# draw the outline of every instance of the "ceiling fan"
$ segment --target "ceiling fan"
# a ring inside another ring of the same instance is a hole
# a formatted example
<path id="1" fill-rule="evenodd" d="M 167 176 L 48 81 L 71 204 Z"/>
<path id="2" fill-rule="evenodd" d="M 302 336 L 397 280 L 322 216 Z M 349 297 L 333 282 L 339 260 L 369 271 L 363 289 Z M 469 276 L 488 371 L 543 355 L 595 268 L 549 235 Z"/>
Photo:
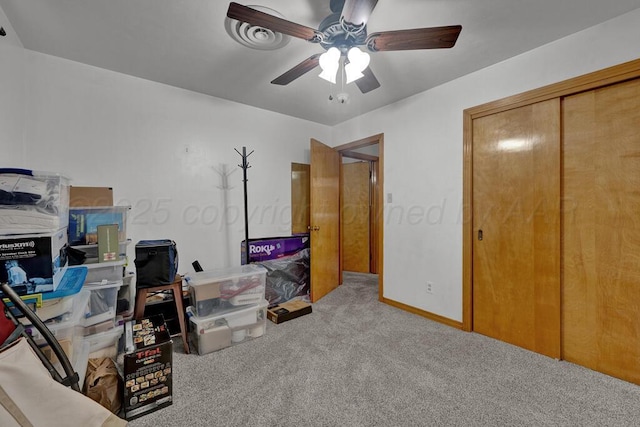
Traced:
<path id="1" fill-rule="evenodd" d="M 450 48 L 454 46 L 462 29 L 460 25 L 379 32 L 368 34 L 366 24 L 378 1 L 379 0 L 330 0 L 330 7 L 332 14 L 325 18 L 316 29 L 295 23 L 234 2 L 229 5 L 227 17 L 275 32 L 306 40 L 306 41 L 319 44 L 328 51 L 323 54 L 314 54 L 275 79 L 270 83 L 280 85 L 286 85 L 320 65 L 325 75 L 325 64 L 329 62 L 329 55 L 333 61 L 346 57 L 344 70 L 357 59 L 366 59 L 357 71 L 358 75 L 353 79 L 363 94 L 380 87 L 380 84 L 368 65 L 368 55 L 359 51 L 352 54 L 352 48 L 364 45 L 369 52 Z M 333 80 L 335 84 L 335 73 Z"/>

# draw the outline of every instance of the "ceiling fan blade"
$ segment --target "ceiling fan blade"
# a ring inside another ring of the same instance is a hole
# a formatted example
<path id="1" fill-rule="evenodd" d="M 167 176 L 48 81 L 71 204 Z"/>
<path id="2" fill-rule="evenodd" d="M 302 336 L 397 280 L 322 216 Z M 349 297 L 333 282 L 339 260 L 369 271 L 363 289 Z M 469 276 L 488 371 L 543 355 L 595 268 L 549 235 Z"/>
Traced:
<path id="1" fill-rule="evenodd" d="M 358 28 L 362 28 L 367 22 L 372 12 L 376 5 L 378 0 L 345 0 L 341 15 L 341 19 L 349 25 Z"/>
<path id="2" fill-rule="evenodd" d="M 280 85 L 286 85 L 310 71 L 319 65 L 319 58 L 321 54 L 314 54 L 275 79 L 270 83 Z"/>
<path id="3" fill-rule="evenodd" d="M 373 33 L 368 36 L 366 44 L 370 51 L 392 51 L 422 49 L 429 49 L 450 48 L 454 46 L 463 26 L 457 25 L 455 26 L 450 26 L 415 29 Z"/>
<path id="4" fill-rule="evenodd" d="M 229 18 L 244 22 L 280 33 L 312 42 L 320 42 L 322 38 L 322 34 L 318 31 L 312 28 L 308 27 L 268 14 L 234 2 L 231 2 L 228 9 L 227 15 Z"/>
<path id="5" fill-rule="evenodd" d="M 370 67 L 368 67 L 363 71 L 364 77 L 354 81 L 358 87 L 363 94 L 367 93 L 381 86 L 379 82 L 373 73 Z"/>

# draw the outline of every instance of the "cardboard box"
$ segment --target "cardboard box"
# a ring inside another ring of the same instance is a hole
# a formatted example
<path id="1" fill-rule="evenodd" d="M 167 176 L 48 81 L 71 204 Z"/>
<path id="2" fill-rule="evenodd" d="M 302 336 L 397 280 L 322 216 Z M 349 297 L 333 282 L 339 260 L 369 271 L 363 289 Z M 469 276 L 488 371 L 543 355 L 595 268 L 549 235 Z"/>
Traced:
<path id="1" fill-rule="evenodd" d="M 9 283 L 18 295 L 49 292 L 55 291 L 60 283 L 67 267 L 66 247 L 67 243 L 67 229 L 63 228 L 54 233 L 0 236 L 0 281 Z"/>
<path id="2" fill-rule="evenodd" d="M 310 313 L 312 312 L 312 308 L 311 304 L 298 300 L 291 300 L 268 308 L 267 313 L 267 318 L 277 324 L 285 322 Z"/>
<path id="3" fill-rule="evenodd" d="M 309 247 L 309 234 L 300 234 L 294 236 L 262 238 L 256 239 L 249 239 L 249 263 L 266 260 L 275 259 L 294 254 L 301 250 Z M 245 241 L 241 241 L 241 264 L 246 264 Z"/>
<path id="4" fill-rule="evenodd" d="M 70 196 L 69 207 L 92 207 L 113 206 L 113 189 L 110 187 L 84 187 L 70 186 Z"/>
<path id="5" fill-rule="evenodd" d="M 124 384 L 124 415 L 127 420 L 131 420 L 165 407 L 172 405 L 172 342 L 162 315 L 157 315 L 137 321 L 126 322 L 125 329 Z"/>

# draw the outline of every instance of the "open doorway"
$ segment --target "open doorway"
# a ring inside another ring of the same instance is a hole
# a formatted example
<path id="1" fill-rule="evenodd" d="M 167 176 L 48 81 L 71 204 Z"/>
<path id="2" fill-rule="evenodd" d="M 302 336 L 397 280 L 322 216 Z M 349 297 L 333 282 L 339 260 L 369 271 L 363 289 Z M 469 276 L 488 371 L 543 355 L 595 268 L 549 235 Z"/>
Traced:
<path id="1" fill-rule="evenodd" d="M 340 270 L 363 272 L 378 274 L 378 298 L 383 301 L 383 281 L 382 277 L 383 261 L 383 144 L 383 133 L 332 148 L 340 154 L 342 164 L 340 194 L 341 207 L 340 242 Z M 306 231 L 310 228 L 309 211 L 309 185 L 310 165 L 292 163 L 291 176 L 292 194 L 292 230 Z M 359 267 L 354 268 L 351 259 L 357 249 Z M 357 198 L 352 192 L 355 188 L 353 175 L 358 176 Z M 351 168 L 358 171 L 352 173 Z"/>

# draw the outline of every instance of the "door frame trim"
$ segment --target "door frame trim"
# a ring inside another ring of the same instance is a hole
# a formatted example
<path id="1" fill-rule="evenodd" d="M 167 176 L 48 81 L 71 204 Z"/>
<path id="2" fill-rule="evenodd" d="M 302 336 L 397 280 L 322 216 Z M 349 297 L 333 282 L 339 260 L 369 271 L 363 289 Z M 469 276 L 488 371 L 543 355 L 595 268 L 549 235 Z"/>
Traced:
<path id="1" fill-rule="evenodd" d="M 633 79 L 640 77 L 640 59 L 638 59 L 573 78 L 467 109 L 463 110 L 463 238 L 462 329 L 466 331 L 473 331 L 473 267 L 472 263 L 473 257 L 473 198 L 472 164 L 473 152 L 473 120 L 482 117 L 547 100 L 566 96 Z"/>
<path id="2" fill-rule="evenodd" d="M 378 287 L 378 301 L 384 301 L 383 291 L 384 287 L 383 282 L 383 274 L 384 264 L 383 260 L 384 248 L 383 242 L 384 220 L 383 198 L 384 190 L 384 133 L 377 134 L 334 147 L 332 148 L 339 152 L 341 156 L 345 153 L 355 149 L 378 144 L 378 172 L 377 181 L 378 185 L 377 198 L 377 203 L 375 207 L 376 213 L 377 251 Z"/>

